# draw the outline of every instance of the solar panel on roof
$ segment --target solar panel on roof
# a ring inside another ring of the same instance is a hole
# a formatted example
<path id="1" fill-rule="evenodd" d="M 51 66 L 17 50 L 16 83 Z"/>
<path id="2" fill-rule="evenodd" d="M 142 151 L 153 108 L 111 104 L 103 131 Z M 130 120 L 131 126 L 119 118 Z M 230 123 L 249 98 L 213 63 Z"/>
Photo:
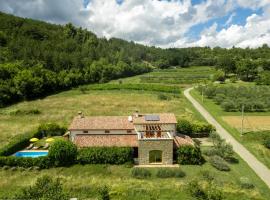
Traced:
<path id="1" fill-rule="evenodd" d="M 159 121 L 160 119 L 161 118 L 157 115 L 145 115 L 145 121 Z"/>

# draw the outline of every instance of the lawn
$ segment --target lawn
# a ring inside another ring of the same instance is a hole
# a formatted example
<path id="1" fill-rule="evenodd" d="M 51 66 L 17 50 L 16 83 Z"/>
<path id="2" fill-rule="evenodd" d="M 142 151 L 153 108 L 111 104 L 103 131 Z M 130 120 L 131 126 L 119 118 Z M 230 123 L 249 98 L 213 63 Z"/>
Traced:
<path id="1" fill-rule="evenodd" d="M 241 115 L 241 112 L 226 112 L 222 110 L 220 106 L 214 103 L 213 100 L 205 98 L 203 102 L 201 96 L 198 91 L 194 90 L 191 91 L 192 96 L 202 104 L 214 117 L 224 128 L 228 131 L 240 142 L 263 163 L 269 168 L 270 168 L 270 150 L 264 147 L 261 142 L 258 135 L 258 138 L 254 137 L 250 137 L 250 132 L 249 134 L 245 134 L 241 137 L 241 128 L 239 128 L 239 125 L 235 126 L 235 123 L 229 123 L 226 119 L 234 117 L 238 117 L 238 119 Z M 244 123 L 245 127 L 247 128 L 243 129 L 249 131 L 251 130 L 245 129 L 251 127 L 251 123 L 256 123 L 257 119 L 254 121 L 256 122 L 250 121 L 255 118 L 261 119 L 262 117 L 267 118 L 267 120 L 270 115 L 270 113 L 268 112 L 252 112 L 250 113 L 245 113 L 245 118 Z M 256 126 L 252 126 L 252 129 L 257 129 L 257 132 L 253 132 L 253 134 L 261 134 L 260 133 L 260 127 L 256 128 Z M 268 125 L 269 124 L 265 124 L 264 127 Z M 257 123 L 262 123 L 262 121 L 261 121 Z"/>
<path id="2" fill-rule="evenodd" d="M 169 94 L 165 95 L 170 96 L 170 100 L 163 100 L 159 98 L 160 92 L 125 90 L 101 91 L 91 90 L 82 92 L 77 89 L 69 91 L 50 96 L 39 100 L 22 102 L 5 108 L 0 109 L 0 124 L 1 134 L 0 145 L 6 144 L 12 136 L 32 130 L 41 123 L 50 122 L 55 122 L 65 126 L 69 125 L 73 117 L 77 115 L 78 111 L 82 111 L 86 116 L 97 115 L 129 115 L 138 110 L 141 112 L 146 113 L 173 112 L 179 118 L 183 117 L 195 120 L 204 120 L 201 116 L 181 94 L 177 95 Z M 21 114 L 13 115 L 14 111 L 30 111 L 34 109 L 40 111 L 40 114 Z"/>

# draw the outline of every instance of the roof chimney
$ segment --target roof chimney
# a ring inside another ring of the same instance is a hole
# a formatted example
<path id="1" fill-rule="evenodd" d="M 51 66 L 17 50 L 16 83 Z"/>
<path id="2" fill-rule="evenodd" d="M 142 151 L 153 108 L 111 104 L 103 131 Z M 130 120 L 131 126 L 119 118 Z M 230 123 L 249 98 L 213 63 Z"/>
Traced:
<path id="1" fill-rule="evenodd" d="M 81 110 L 80 112 L 79 110 L 78 114 L 80 118 L 84 118 L 84 116 Z"/>
<path id="2" fill-rule="evenodd" d="M 135 111 L 134 115 L 137 119 L 139 116 L 139 111 L 137 111 L 139 110 Z"/>

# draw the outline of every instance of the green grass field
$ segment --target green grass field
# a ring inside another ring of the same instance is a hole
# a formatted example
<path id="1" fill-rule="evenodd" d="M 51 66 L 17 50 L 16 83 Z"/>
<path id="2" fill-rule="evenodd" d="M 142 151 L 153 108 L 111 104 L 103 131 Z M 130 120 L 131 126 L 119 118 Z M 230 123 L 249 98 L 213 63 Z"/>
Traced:
<path id="1" fill-rule="evenodd" d="M 256 136 L 250 137 L 250 134 L 241 136 L 241 134 L 240 130 L 231 126 L 223 120 L 222 116 L 241 116 L 241 112 L 227 112 L 223 111 L 219 105 L 215 104 L 212 100 L 206 98 L 205 97 L 203 103 L 202 100 L 201 95 L 196 90 L 192 90 L 191 92 L 192 96 L 202 104 L 215 118 L 224 128 L 228 131 L 240 142 L 252 153 L 257 157 L 257 159 L 264 163 L 269 169 L 270 167 L 270 150 L 264 147 L 259 139 L 256 140 Z M 269 112 L 253 112 L 249 113 L 245 113 L 246 117 L 251 116 L 270 116 Z M 255 131 L 254 134 L 256 134 L 257 133 Z M 258 132 L 257 134 L 259 134 L 259 130 Z"/>
<path id="2" fill-rule="evenodd" d="M 103 115 L 129 115 L 138 110 L 143 113 L 149 113 L 172 112 L 179 118 L 183 117 L 194 120 L 203 120 L 200 114 L 195 111 L 195 110 L 182 94 L 176 96 L 172 94 L 165 94 L 170 97 L 170 100 L 160 100 L 158 96 L 160 92 L 149 92 L 129 90 L 97 91 L 90 90 L 83 93 L 79 90 L 76 89 L 50 96 L 46 98 L 38 100 L 19 103 L 9 107 L 0 109 L 0 145 L 6 144 L 12 136 L 26 132 L 31 130 L 38 126 L 40 123 L 51 122 L 56 122 L 67 127 L 70 124 L 73 117 L 77 115 L 78 111 L 82 111 L 86 116 Z M 28 114 L 26 115 L 12 115 L 11 113 L 17 110 L 30 110 L 32 109 L 37 109 L 42 113 L 35 115 Z"/>

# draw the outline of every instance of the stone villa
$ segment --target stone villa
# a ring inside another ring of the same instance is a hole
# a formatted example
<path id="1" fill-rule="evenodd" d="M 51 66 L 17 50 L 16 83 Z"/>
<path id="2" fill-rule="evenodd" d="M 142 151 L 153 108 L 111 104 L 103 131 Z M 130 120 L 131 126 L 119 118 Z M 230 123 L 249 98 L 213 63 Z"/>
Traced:
<path id="1" fill-rule="evenodd" d="M 131 116 L 104 116 L 86 117 L 81 113 L 74 118 L 69 128 L 70 134 L 70 140 L 80 148 L 87 147 L 92 147 L 105 146 L 110 147 L 114 146 L 121 147 L 130 147 L 134 148 L 135 155 L 133 156 L 138 157 L 138 162 L 140 165 L 157 164 L 163 164 L 168 165 L 173 164 L 173 149 L 178 147 L 179 145 L 188 144 L 193 144 L 192 140 L 188 137 L 184 136 L 176 136 L 176 127 L 177 121 L 174 114 L 170 113 L 152 114 L 140 114 L 137 112 Z"/>

